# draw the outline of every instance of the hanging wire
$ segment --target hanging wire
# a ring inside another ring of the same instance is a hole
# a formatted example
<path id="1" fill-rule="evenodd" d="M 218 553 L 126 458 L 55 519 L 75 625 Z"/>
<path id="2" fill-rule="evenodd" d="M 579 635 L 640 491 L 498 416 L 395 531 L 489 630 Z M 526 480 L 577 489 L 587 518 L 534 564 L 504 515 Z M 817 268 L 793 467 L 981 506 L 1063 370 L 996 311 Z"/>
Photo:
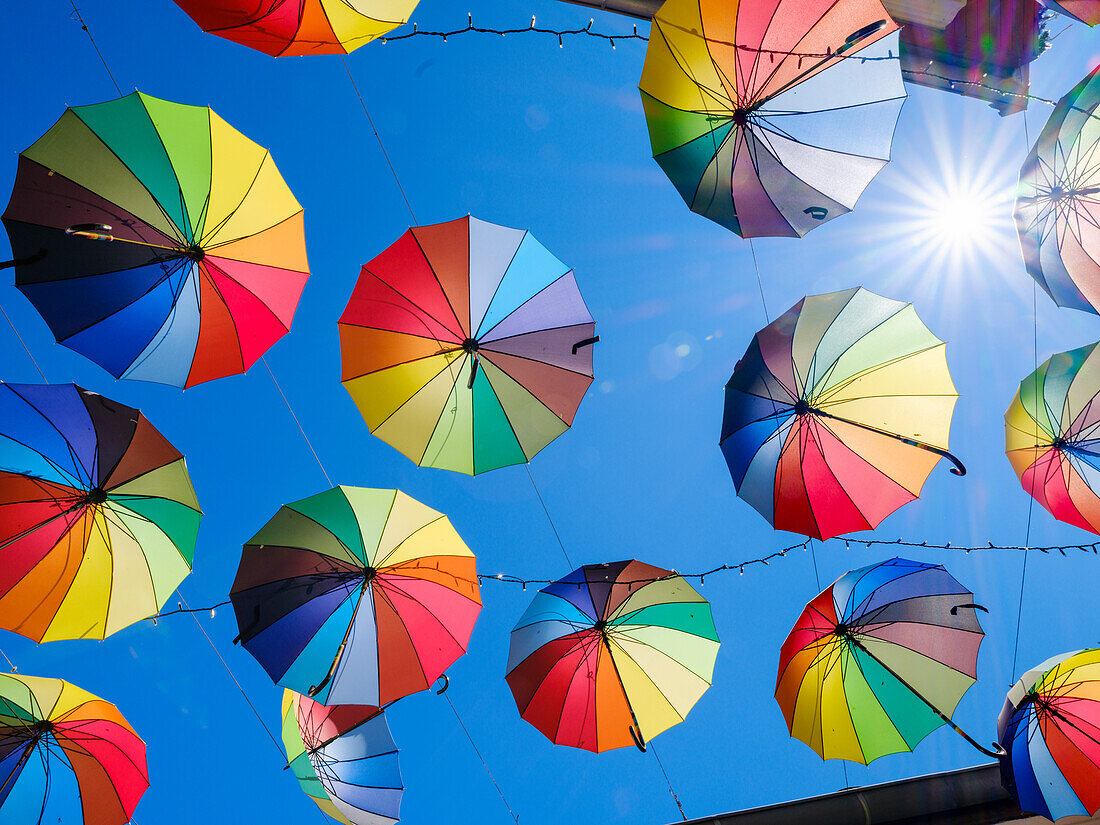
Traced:
<path id="1" fill-rule="evenodd" d="M 539 489 L 536 484 L 530 469 L 530 465 L 527 461 L 524 465 L 533 488 L 543 509 L 547 519 L 562 551 L 570 570 L 574 569 L 573 565 L 560 536 Z"/>
<path id="2" fill-rule="evenodd" d="M 73 14 L 83 30 L 88 36 L 91 43 L 119 96 L 122 97 L 121 89 L 109 67 L 92 34 L 88 26 L 84 20 L 74 0 L 70 0 L 73 10 Z"/>
<path id="3" fill-rule="evenodd" d="M 380 149 L 409 212 L 415 227 L 419 224 L 408 198 L 383 143 L 379 133 L 367 108 L 365 101 L 353 76 L 345 56 L 341 55 L 343 65 L 364 113 L 378 143 Z"/>
<path id="4" fill-rule="evenodd" d="M 16 337 L 19 341 L 37 371 L 42 379 L 43 383 L 49 384 L 46 378 L 43 371 L 31 352 L 6 311 L 2 305 L 0 305 L 0 311 L 4 316 Z"/>
<path id="5" fill-rule="evenodd" d="M 659 756 L 653 743 L 649 742 L 646 749 L 653 754 L 668 786 L 669 792 L 676 804 L 678 808 L 683 821 L 687 822 L 688 818 L 680 799 L 673 787 L 668 774 Z"/>
<path id="6" fill-rule="evenodd" d="M 512 809 L 505 796 L 500 786 L 497 782 L 476 744 L 454 705 L 449 695 L 445 692 L 443 695 L 451 709 L 455 717 L 496 790 L 501 799 L 515 823 L 519 825 L 519 819 Z"/>
<path id="7" fill-rule="evenodd" d="M 7 663 L 10 669 L 10 672 L 14 674 L 18 672 L 17 668 L 12 661 L 3 650 L 0 650 L 0 654 Z"/>
<path id="8" fill-rule="evenodd" d="M 311 452 L 330 488 L 334 486 L 325 468 L 293 409 L 290 404 L 283 390 L 274 375 L 264 356 L 260 358 L 268 372 L 271 379 L 274 384 Z"/>

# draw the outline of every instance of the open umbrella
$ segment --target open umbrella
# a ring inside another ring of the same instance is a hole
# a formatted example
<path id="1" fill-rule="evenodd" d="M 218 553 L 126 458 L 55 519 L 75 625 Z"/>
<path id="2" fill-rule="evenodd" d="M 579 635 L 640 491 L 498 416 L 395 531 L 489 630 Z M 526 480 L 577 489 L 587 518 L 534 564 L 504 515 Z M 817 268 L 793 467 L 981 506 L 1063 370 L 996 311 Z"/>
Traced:
<path id="1" fill-rule="evenodd" d="M 670 571 L 634 560 L 585 566 L 540 590 L 511 633 L 507 678 L 521 716 L 553 742 L 597 752 L 634 744 L 644 750 L 646 741 L 682 720 L 709 686 L 719 645 L 709 604 L 681 577 Z"/>
<path id="2" fill-rule="evenodd" d="M 986 755 L 999 756 L 997 752 L 984 749 L 957 727 L 949 718 L 964 693 L 976 680 L 977 653 L 984 634 L 978 622 L 972 594 L 940 566 L 897 558 L 846 573 L 807 605 L 782 645 L 775 694 L 791 735 L 807 744 L 824 759 L 839 758 L 867 764 L 883 755 L 912 750 L 927 734 L 946 723 Z"/>
<path id="3" fill-rule="evenodd" d="M 113 705 L 63 680 L 0 673 L 0 820 L 13 823 L 34 823 L 58 821 L 70 822 L 64 806 L 79 799 L 85 825 L 123 825 L 131 820 L 135 807 L 148 786 L 145 744 Z"/>
<path id="4" fill-rule="evenodd" d="M 347 825 L 389 825 L 398 821 L 403 786 L 398 763 L 398 754 L 383 713 L 377 707 L 356 705 L 325 706 L 293 691 L 285 690 L 282 703 L 282 737 L 290 768 L 304 790 L 325 814 Z"/>
<path id="5" fill-rule="evenodd" d="M 201 512 L 182 455 L 136 410 L 73 385 L 25 385 L 0 383 L 0 626 L 38 641 L 78 638 L 101 638 L 157 612 L 191 569 Z"/>
<path id="6" fill-rule="evenodd" d="M 445 517 L 399 491 L 341 486 L 284 506 L 245 546 L 230 595 L 240 631 L 237 640 L 257 659 L 275 682 L 326 704 L 366 704 L 380 706 L 430 686 L 465 650 L 481 605 L 474 557 Z"/>
<path id="7" fill-rule="evenodd" d="M 743 236 L 801 236 L 823 222 L 850 211 L 869 182 L 889 160 L 892 136 L 905 95 L 901 78 L 897 27 L 878 0 L 762 0 L 758 2 L 716 3 L 703 0 L 666 0 L 655 15 L 640 86 L 654 156 L 691 209 Z"/>
<path id="8" fill-rule="evenodd" d="M 178 104 L 136 92 L 109 102 L 69 108 L 43 137 L 20 155 L 14 191 L 2 219 L 15 254 L 16 285 L 40 313 L 59 342 L 96 362 L 115 376 L 185 387 L 246 370 L 289 329 L 308 274 L 301 208 L 287 187 L 268 152 L 239 133 L 208 108 Z"/>
<path id="9" fill-rule="evenodd" d="M 918 497 L 926 478 L 942 455 L 957 465 L 951 471 L 961 475 L 966 469 L 947 451 L 950 423 L 957 394 L 946 366 L 945 345 L 921 322 L 911 304 L 887 299 L 861 288 L 805 298 L 757 334 L 727 383 L 720 444 L 739 494 L 777 528 L 820 538 L 874 527 L 893 510 Z"/>
<path id="10" fill-rule="evenodd" d="M 1058 305 L 1096 313 L 1100 304 L 1100 166 L 1095 162 L 1100 148 L 1100 119 L 1095 115 L 1100 104 L 1100 66 L 1060 99 L 1021 168 L 1014 216 L 1027 270 Z"/>
<path id="11" fill-rule="evenodd" d="M 998 738 L 1008 757 L 1001 760 L 1003 783 L 1016 794 L 1020 809 L 1055 820 L 1065 816 L 1093 816 L 1100 808 L 1100 649 L 1087 649 L 1056 656 L 1027 672 L 1010 690 L 998 721 Z"/>
<path id="12" fill-rule="evenodd" d="M 177 4 L 205 31 L 273 56 L 291 56 L 329 54 L 346 54 L 405 23 L 419 0 L 176 0 Z"/>
<path id="13" fill-rule="evenodd" d="M 1095 533 L 1100 533 L 1100 458 L 1100 398 L 1100 351 L 1093 345 L 1054 355 L 1023 381 L 1005 415 L 1006 454 L 1024 488 L 1056 518 Z"/>
<path id="14" fill-rule="evenodd" d="M 343 381 L 372 432 L 419 464 L 472 474 L 527 461 L 572 424 L 578 406 L 593 377 L 591 344 L 595 343 L 594 324 L 577 287 L 573 272 L 527 233 L 467 217 L 446 223 L 413 228 L 364 267 L 340 321 Z"/>

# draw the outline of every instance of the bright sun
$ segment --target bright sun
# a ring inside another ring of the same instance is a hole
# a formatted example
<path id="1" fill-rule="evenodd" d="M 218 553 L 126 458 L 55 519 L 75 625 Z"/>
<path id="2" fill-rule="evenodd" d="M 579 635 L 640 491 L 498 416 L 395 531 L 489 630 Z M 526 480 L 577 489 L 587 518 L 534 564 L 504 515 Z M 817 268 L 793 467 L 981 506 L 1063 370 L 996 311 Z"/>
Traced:
<path id="1" fill-rule="evenodd" d="M 997 199 L 985 193 L 965 189 L 950 193 L 945 192 L 943 200 L 929 211 L 927 218 L 930 233 L 939 236 L 942 243 L 960 250 L 970 245 L 981 246 L 990 243 L 992 234 L 998 229 Z"/>

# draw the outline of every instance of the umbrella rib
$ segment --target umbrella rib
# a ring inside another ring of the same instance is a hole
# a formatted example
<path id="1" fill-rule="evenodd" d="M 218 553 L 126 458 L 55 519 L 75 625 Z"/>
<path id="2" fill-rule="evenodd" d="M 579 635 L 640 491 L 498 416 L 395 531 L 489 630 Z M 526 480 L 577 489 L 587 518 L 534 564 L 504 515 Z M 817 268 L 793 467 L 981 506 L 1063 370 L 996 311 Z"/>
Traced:
<path id="1" fill-rule="evenodd" d="M 474 320 L 471 316 L 470 323 L 472 332 L 470 336 L 476 339 L 480 339 L 480 327 L 499 292 L 501 285 L 507 276 L 508 272 L 515 260 L 519 250 L 527 239 L 530 233 L 525 229 L 523 235 L 513 251 L 508 263 L 504 268 L 500 278 L 487 302 L 481 317 L 477 321 L 478 325 L 477 330 L 473 330 Z"/>
<path id="2" fill-rule="evenodd" d="M 757 134 L 757 130 L 747 127 L 744 131 L 745 139 L 745 146 L 755 171 L 759 169 L 758 162 L 758 146 L 774 160 L 781 169 L 801 183 L 805 183 L 782 164 L 777 156 Z M 774 199 L 761 182 L 761 189 L 775 211 L 791 231 L 798 232 L 790 222 L 776 203 Z"/>
<path id="3" fill-rule="evenodd" d="M 438 287 L 453 315 L 460 333 L 466 333 L 468 337 L 468 331 L 464 329 L 455 307 L 451 302 L 451 298 L 445 289 L 434 266 L 426 253 L 417 236 L 414 227 L 409 231 L 432 275 Z"/>
<path id="4" fill-rule="evenodd" d="M 575 282 L 575 273 L 572 268 L 563 273 L 538 291 L 526 299 L 488 329 L 481 333 L 478 337 L 479 342 L 505 339 L 487 339 L 490 334 L 510 317 L 544 293 L 567 277 L 573 274 Z M 595 323 L 589 314 L 588 320 L 578 323 L 564 325 L 560 327 L 538 329 L 529 331 L 533 333 L 543 332 L 549 329 L 555 329 Z M 517 335 L 508 337 L 519 337 Z"/>
<path id="5" fill-rule="evenodd" d="M 995 750 L 991 751 L 983 747 L 967 734 L 948 716 L 941 711 L 892 669 L 873 654 L 854 636 L 849 636 L 850 641 L 891 675 L 938 716 L 942 720 L 970 744 L 985 755 L 999 759 L 1007 754 L 999 744 L 994 743 Z"/>
<path id="6" fill-rule="evenodd" d="M 247 200 L 267 161 L 271 159 L 273 167 L 275 162 L 271 158 L 270 151 L 265 148 L 264 153 L 257 164 L 251 180 L 235 206 L 208 232 L 205 224 L 203 228 L 204 235 L 198 239 L 198 245 L 205 250 L 211 238 L 223 229 Z M 281 223 L 299 213 L 305 211 L 299 206 L 298 211 L 279 221 Z M 249 235 L 231 239 L 238 240 L 253 236 Z M 211 135 L 211 153 L 213 152 L 212 145 L 213 140 Z M 229 242 L 224 240 L 217 245 Z"/>
<path id="7" fill-rule="evenodd" d="M 317 686 L 311 686 L 307 693 L 308 697 L 311 698 L 319 693 L 329 682 L 335 674 L 343 654 L 360 606 L 367 591 L 368 584 L 364 581 L 360 588 L 360 593 L 346 630 L 329 669 L 324 679 Z"/>

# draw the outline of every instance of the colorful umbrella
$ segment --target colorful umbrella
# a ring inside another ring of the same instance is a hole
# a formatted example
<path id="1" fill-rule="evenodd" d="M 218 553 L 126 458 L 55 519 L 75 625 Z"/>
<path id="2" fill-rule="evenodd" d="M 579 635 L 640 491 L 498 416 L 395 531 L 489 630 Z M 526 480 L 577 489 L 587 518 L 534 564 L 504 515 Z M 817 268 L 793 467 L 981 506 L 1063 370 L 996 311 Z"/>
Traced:
<path id="1" fill-rule="evenodd" d="M 304 790 L 325 814 L 346 825 L 389 825 L 398 821 L 403 786 L 398 763 L 398 754 L 384 716 L 377 707 L 356 705 L 324 706 L 291 690 L 285 690 L 282 704 L 282 737 L 289 765 Z"/>
<path id="2" fill-rule="evenodd" d="M 1100 808 L 1100 649 L 1088 649 L 1056 656 L 1026 673 L 1010 690 L 998 721 L 998 738 L 1007 755 L 1001 762 L 1003 783 L 1015 793 L 1021 809 L 1054 820 L 1067 816 L 1093 816 Z"/>
<path id="3" fill-rule="evenodd" d="M 419 0 L 176 0 L 177 4 L 205 31 L 275 57 L 328 54 L 346 54 L 406 23 Z"/>
<path id="4" fill-rule="evenodd" d="M 1095 26 L 1100 23 L 1100 0 L 1040 0 L 1043 6 L 1048 9 L 1084 23 L 1090 26 Z"/>
<path id="5" fill-rule="evenodd" d="M 1093 345 L 1054 355 L 1022 382 L 1005 416 L 1006 454 L 1024 488 L 1057 519 L 1100 534 L 1100 457 L 1100 403 L 1095 403 L 1100 392 L 1100 354 Z"/>
<path id="6" fill-rule="evenodd" d="M 591 344 L 595 342 L 594 323 L 578 291 L 573 273 L 528 233 L 469 218 L 414 228 L 364 267 L 340 322 L 344 383 L 372 432 L 419 464 L 472 474 L 527 461 L 571 425 L 578 406 L 593 377 Z"/>
<path id="7" fill-rule="evenodd" d="M 257 659 L 275 682 L 326 704 L 366 704 L 381 706 L 431 685 L 465 650 L 481 605 L 474 557 L 444 516 L 396 490 L 380 490 L 341 486 L 284 506 L 246 545 L 230 595 L 240 630 L 237 640 Z"/>
<path id="8" fill-rule="evenodd" d="M 644 750 L 646 741 L 682 720 L 709 686 L 719 645 L 709 605 L 683 578 L 672 572 L 634 560 L 583 566 L 561 580 L 541 589 L 512 631 L 506 678 L 522 717 L 555 743 L 598 752 L 634 744 Z"/>
<path id="9" fill-rule="evenodd" d="M 136 92 L 106 103 L 70 108 L 44 136 L 20 155 L 14 191 L 3 218 L 16 259 L 16 285 L 41 314 L 59 342 L 98 363 L 114 376 L 186 387 L 246 370 L 288 330 L 308 274 L 301 208 L 286 186 L 268 152 L 239 133 L 208 108 L 173 103 Z"/>
<path id="10" fill-rule="evenodd" d="M 918 497 L 926 479 L 941 455 L 956 464 L 951 472 L 962 475 L 966 470 L 947 450 L 950 423 L 957 394 L 947 368 L 944 343 L 934 336 L 917 316 L 911 304 L 887 299 L 860 288 L 805 298 L 757 334 L 727 383 L 721 446 L 739 494 L 776 527 L 820 538 L 874 527 L 891 512 Z"/>
<path id="11" fill-rule="evenodd" d="M 807 605 L 782 646 L 775 694 L 792 736 L 807 744 L 824 759 L 839 758 L 867 764 L 883 755 L 912 750 L 928 733 L 947 723 L 982 752 L 996 757 L 960 730 L 948 718 L 967 689 L 976 681 L 977 653 L 984 634 L 978 622 L 972 594 L 940 566 L 897 558 L 846 573 Z"/>
<path id="12" fill-rule="evenodd" d="M 0 817 L 4 822 L 23 823 L 53 822 L 53 814 L 64 814 L 64 808 L 54 810 L 54 806 L 80 800 L 85 825 L 122 825 L 130 821 L 138 802 L 148 786 L 145 745 L 115 706 L 63 680 L 0 673 Z"/>
<path id="13" fill-rule="evenodd" d="M 201 512 L 181 454 L 136 410 L 73 385 L 25 385 L 0 383 L 0 626 L 38 641 L 78 638 L 101 638 L 157 612 L 191 569 Z"/>
<path id="14" fill-rule="evenodd" d="M 1058 305 L 1096 313 L 1100 296 L 1100 170 L 1095 161 L 1100 145 L 1100 118 L 1095 116 L 1100 103 L 1100 70 L 1099 66 L 1060 100 L 1044 127 L 1021 169 L 1014 217 L 1027 270 Z"/>
<path id="15" fill-rule="evenodd" d="M 900 70 L 898 28 L 877 0 L 765 0 L 749 3 L 715 3 L 702 0 L 666 0 L 656 14 L 639 85 L 655 158 L 691 209 L 747 238 L 758 236 L 801 236 L 825 221 L 852 210 L 860 194 L 889 159 L 892 136 L 905 95 Z"/>

